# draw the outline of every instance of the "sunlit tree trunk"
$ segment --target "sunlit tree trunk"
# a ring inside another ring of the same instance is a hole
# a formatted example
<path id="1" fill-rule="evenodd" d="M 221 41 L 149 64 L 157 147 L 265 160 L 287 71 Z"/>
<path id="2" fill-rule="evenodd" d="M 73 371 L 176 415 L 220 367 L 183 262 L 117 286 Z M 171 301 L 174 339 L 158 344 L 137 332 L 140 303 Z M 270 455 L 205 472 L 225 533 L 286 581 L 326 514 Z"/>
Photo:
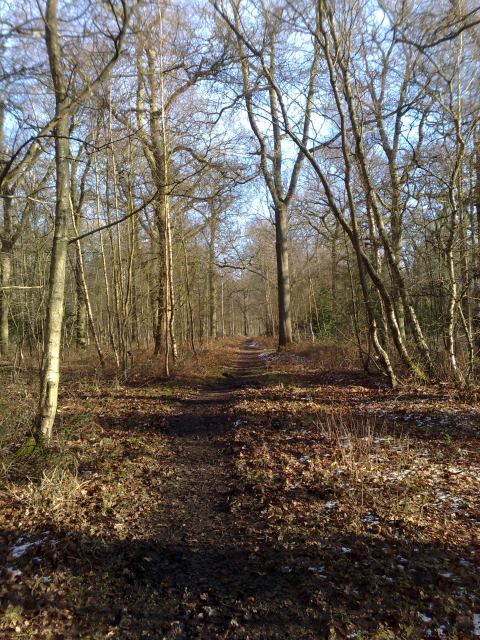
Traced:
<path id="1" fill-rule="evenodd" d="M 3 210 L 3 224 L 0 233 L 0 339 L 0 357 L 4 357 L 8 356 L 9 348 L 9 322 L 10 290 L 9 290 L 11 275 L 13 246 L 12 237 L 12 200 L 13 190 L 5 187 L 2 194 Z M 4 104 L 0 101 L 0 158 L 3 151 L 4 109 Z"/>
<path id="2" fill-rule="evenodd" d="M 12 253 L 12 243 L 6 239 L 2 239 L 0 250 L 0 308 L 0 356 L 4 357 L 8 356 L 10 343 L 9 336 L 9 318 L 10 292 L 9 288 L 11 275 Z M 4 198 L 4 217 L 5 211 L 8 207 L 6 200 Z"/>
<path id="3" fill-rule="evenodd" d="M 105 287 L 105 300 L 107 316 L 107 329 L 110 345 L 118 368 L 119 362 L 118 349 L 113 330 L 112 319 L 112 311 L 110 285 L 107 266 L 107 262 L 105 250 L 105 245 L 102 230 L 99 233 L 99 241 L 103 279 Z M 95 201 L 97 225 L 100 227 L 102 223 L 100 215 L 101 206 L 100 203 L 100 184 L 98 166 L 97 160 L 95 155 L 94 161 L 95 179 L 96 197 Z"/>
<path id="4" fill-rule="evenodd" d="M 70 204 L 69 200 L 70 144 L 69 117 L 76 104 L 90 94 L 93 89 L 105 79 L 121 52 L 121 45 L 128 22 L 126 14 L 115 42 L 113 55 L 93 81 L 89 82 L 77 96 L 75 102 L 68 98 L 71 77 L 65 75 L 57 18 L 58 0 L 47 0 L 45 15 L 45 37 L 55 98 L 55 118 L 54 122 L 56 185 L 56 201 L 54 227 L 50 267 L 46 320 L 44 351 L 40 377 L 40 389 L 39 400 L 35 422 L 35 435 L 38 442 L 48 441 L 51 437 L 57 406 L 60 369 L 60 353 L 64 307 L 64 293 L 68 243 L 68 224 Z"/>
<path id="5" fill-rule="evenodd" d="M 67 97 L 67 83 L 63 74 L 57 20 L 57 0 L 48 0 L 46 9 L 45 24 L 46 39 L 51 75 L 55 92 L 56 113 L 59 119 L 54 131 L 55 141 L 56 185 L 56 203 L 53 244 L 51 258 L 46 325 L 45 348 L 40 381 L 40 394 L 36 420 L 36 435 L 39 440 L 50 440 L 56 413 L 59 382 L 60 349 L 64 308 L 64 289 L 68 242 L 69 186 L 69 128 L 68 115 L 64 114 Z"/>
<path id="6" fill-rule="evenodd" d="M 337 281 L 338 275 L 338 243 L 340 235 L 340 226 L 337 220 L 335 220 L 335 226 L 331 241 L 331 282 L 330 286 L 331 296 L 331 301 L 332 323 L 334 328 L 338 321 L 338 298 L 337 300 L 338 285 Z"/>
<path id="7" fill-rule="evenodd" d="M 473 263 L 473 268 L 475 273 L 473 289 L 474 293 L 472 321 L 473 321 L 474 339 L 476 351 L 480 354 L 480 132 L 477 132 L 475 139 L 476 145 L 475 160 L 474 158 L 475 166 L 474 207 L 475 210 L 472 227 L 477 232 L 473 234 L 472 243 L 474 252 Z"/>
<path id="8" fill-rule="evenodd" d="M 106 363 L 102 348 L 101 347 L 90 301 L 90 298 L 85 274 L 84 263 L 84 259 L 80 240 L 75 241 L 76 259 L 75 272 L 77 292 L 77 318 L 76 334 L 77 346 L 86 346 L 87 339 L 88 325 L 89 324 L 99 359 L 102 368 L 104 368 Z M 71 213 L 73 230 L 76 236 L 80 236 L 76 221 L 80 218 L 80 213 L 74 211 L 73 203 L 71 201 Z M 78 301 L 79 292 L 80 293 L 84 309 L 81 320 L 78 317 L 79 312 Z M 79 345 L 79 332 L 82 340 Z"/>

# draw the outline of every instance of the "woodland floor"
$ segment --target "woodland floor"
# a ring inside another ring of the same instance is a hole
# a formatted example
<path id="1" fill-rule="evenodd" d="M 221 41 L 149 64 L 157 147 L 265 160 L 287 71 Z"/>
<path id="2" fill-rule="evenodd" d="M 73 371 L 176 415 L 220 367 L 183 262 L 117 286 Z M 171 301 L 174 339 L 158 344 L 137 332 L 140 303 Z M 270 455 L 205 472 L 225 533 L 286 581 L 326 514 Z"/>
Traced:
<path id="1" fill-rule="evenodd" d="M 107 383 L 87 369 L 79 382 L 78 363 L 66 364 L 56 440 L 47 458 L 39 459 L 20 448 L 35 396 L 35 371 L 24 370 L 13 381 L 8 366 L 2 369 L 4 396 L 0 401 L 0 638 L 85 639 L 191 639 L 436 638 L 458 639 L 480 637 L 479 564 L 480 408 L 474 394 L 464 398 L 447 385 L 390 391 L 381 379 L 356 372 L 333 346 L 278 355 L 261 342 L 222 341 L 166 383 L 140 366 L 127 384 Z"/>

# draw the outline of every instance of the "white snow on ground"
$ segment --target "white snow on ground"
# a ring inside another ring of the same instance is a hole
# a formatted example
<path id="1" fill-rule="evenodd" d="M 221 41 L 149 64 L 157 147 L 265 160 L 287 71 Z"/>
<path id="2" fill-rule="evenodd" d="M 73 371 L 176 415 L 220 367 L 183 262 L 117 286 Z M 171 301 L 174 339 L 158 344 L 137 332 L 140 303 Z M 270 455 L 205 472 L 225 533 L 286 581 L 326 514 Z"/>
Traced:
<path id="1" fill-rule="evenodd" d="M 41 534 L 39 538 L 30 541 L 26 540 L 25 536 L 20 536 L 12 547 L 10 553 L 13 558 L 17 559 L 24 555 L 28 550 L 30 548 L 38 545 L 45 541 L 48 537 L 50 533 L 49 531 L 46 531 Z"/>
<path id="2" fill-rule="evenodd" d="M 376 398 L 365 399 L 360 397 L 357 401 L 357 411 L 362 415 L 366 414 L 397 423 L 406 422 L 413 423 L 420 428 L 440 425 L 445 428 L 459 427 L 471 433 L 479 433 L 479 423 L 480 411 L 476 408 L 461 407 L 456 409 L 450 408 L 443 410 L 436 407 L 430 409 L 426 403 L 417 402 L 408 404 L 403 409 L 395 402 L 386 403 L 381 407 L 375 406 Z"/>
<path id="3" fill-rule="evenodd" d="M 22 557 L 30 548 L 37 547 L 46 541 L 49 538 L 51 531 L 43 531 L 37 538 L 28 540 L 27 535 L 23 535 L 18 538 L 15 543 L 10 549 L 9 554 L 14 561 Z M 22 575 L 22 571 L 13 563 L 5 568 L 9 575 L 14 578 L 18 578 Z M 49 543 L 53 545 L 59 541 L 51 539 Z M 40 560 L 40 558 L 33 558 L 35 559 Z"/>
<path id="4" fill-rule="evenodd" d="M 435 503 L 449 503 L 450 507 L 453 512 L 457 513 L 462 510 L 466 507 L 465 501 L 461 497 L 452 495 L 451 493 L 445 490 L 439 489 L 435 489 L 434 491 L 436 498 Z"/>
<path id="5" fill-rule="evenodd" d="M 327 502 L 326 501 L 325 508 L 327 510 L 331 510 L 335 508 L 337 506 L 338 502 L 339 501 L 332 500 Z"/>
<path id="6" fill-rule="evenodd" d="M 364 517 L 363 521 L 367 524 L 372 525 L 380 524 L 378 523 L 380 522 L 378 518 L 374 513 L 368 512 Z"/>
<path id="7" fill-rule="evenodd" d="M 308 571 L 318 574 L 323 574 L 325 571 L 325 566 L 324 564 L 320 564 L 320 565 L 308 567 Z M 323 576 L 321 577 L 325 577 L 327 576 Z"/>
<path id="8" fill-rule="evenodd" d="M 266 360 L 273 360 L 277 359 L 277 354 L 276 354 L 273 352 L 266 351 L 259 354 L 258 355 L 259 358 Z"/>
<path id="9" fill-rule="evenodd" d="M 280 354 L 276 352 L 272 351 L 264 351 L 257 356 L 267 362 L 287 362 L 302 363 L 307 362 L 307 358 L 294 354 Z"/>
<path id="10" fill-rule="evenodd" d="M 477 614 L 473 614 L 473 621 L 472 619 L 473 625 L 473 635 L 477 637 L 480 637 L 480 613 L 475 613 Z"/>
<path id="11" fill-rule="evenodd" d="M 430 623 L 432 620 L 432 618 L 422 613 L 418 613 L 418 616 L 422 622 L 426 623 Z"/>

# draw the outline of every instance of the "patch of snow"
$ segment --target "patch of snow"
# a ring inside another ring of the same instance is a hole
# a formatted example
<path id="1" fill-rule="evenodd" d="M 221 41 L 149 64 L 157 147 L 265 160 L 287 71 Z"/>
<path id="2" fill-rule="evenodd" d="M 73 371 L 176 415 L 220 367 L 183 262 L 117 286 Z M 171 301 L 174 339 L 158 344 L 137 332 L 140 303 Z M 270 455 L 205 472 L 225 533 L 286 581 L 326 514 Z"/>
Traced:
<path id="1" fill-rule="evenodd" d="M 258 353 L 258 358 L 265 360 L 271 361 L 279 359 L 279 356 L 274 352 L 270 352 L 266 351 L 268 352 L 263 352 L 259 354 Z"/>
<path id="2" fill-rule="evenodd" d="M 393 482 L 405 479 L 409 475 L 411 474 L 411 470 L 407 469 L 403 470 L 397 471 L 395 471 L 390 472 L 390 473 L 385 479 L 391 482 Z"/>
<path id="3" fill-rule="evenodd" d="M 7 566 L 6 569 L 7 573 L 12 577 L 19 577 L 22 575 L 22 571 L 17 568 L 13 566 Z"/>
<path id="4" fill-rule="evenodd" d="M 425 623 L 430 623 L 432 620 L 432 618 L 422 613 L 418 613 L 418 616 L 421 621 Z"/>
<path id="5" fill-rule="evenodd" d="M 452 495 L 450 492 L 439 489 L 435 489 L 434 493 L 436 497 L 435 503 L 445 503 L 449 502 L 452 512 L 457 513 L 460 511 L 465 509 L 465 501 L 461 498 L 457 496 Z"/>
<path id="6" fill-rule="evenodd" d="M 364 523 L 372 525 L 379 524 L 379 519 L 374 513 L 370 512 L 365 515 L 364 519 Z"/>
<path id="7" fill-rule="evenodd" d="M 276 352 L 272 351 L 264 351 L 258 355 L 258 357 L 268 362 L 279 361 L 287 362 L 289 361 L 293 362 L 302 363 L 307 362 L 307 358 L 293 354 L 280 354 Z"/>
<path id="8" fill-rule="evenodd" d="M 13 558 L 17 559 L 22 556 L 27 552 L 29 548 L 36 545 L 36 542 L 23 542 L 23 538 L 21 536 L 17 541 L 15 545 L 11 549 L 11 554 Z"/>
<path id="9" fill-rule="evenodd" d="M 299 462 L 301 462 L 303 464 L 308 464 L 310 461 L 310 457 L 306 455 L 299 457 Z"/>
<path id="10" fill-rule="evenodd" d="M 10 550 L 10 553 L 13 558 L 17 559 L 24 555 L 31 547 L 37 546 L 45 541 L 48 537 L 50 533 L 49 531 L 45 531 L 35 540 L 28 541 L 24 536 L 20 536 Z"/>
<path id="11" fill-rule="evenodd" d="M 321 565 L 312 566 L 308 567 L 308 571 L 318 574 L 323 574 L 325 571 L 325 565 L 323 564 L 319 564 Z"/>
<path id="12" fill-rule="evenodd" d="M 474 613 L 472 618 L 473 630 L 473 635 L 477 637 L 480 637 L 480 613 Z"/>
<path id="13" fill-rule="evenodd" d="M 352 549 L 348 547 L 341 547 L 341 549 L 342 553 L 346 554 L 350 554 L 352 551 Z"/>
<path id="14" fill-rule="evenodd" d="M 327 510 L 331 510 L 335 508 L 337 506 L 338 502 L 339 501 L 332 500 L 330 501 L 328 501 L 325 505 L 325 509 Z"/>

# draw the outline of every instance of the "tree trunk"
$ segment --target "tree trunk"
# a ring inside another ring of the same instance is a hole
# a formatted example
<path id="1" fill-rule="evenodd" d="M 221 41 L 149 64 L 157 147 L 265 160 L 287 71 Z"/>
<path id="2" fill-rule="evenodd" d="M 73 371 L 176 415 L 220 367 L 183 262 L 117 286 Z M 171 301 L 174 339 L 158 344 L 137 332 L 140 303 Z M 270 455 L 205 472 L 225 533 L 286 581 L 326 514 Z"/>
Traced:
<path id="1" fill-rule="evenodd" d="M 2 240 L 0 252 L 0 281 L 2 289 L 0 291 L 0 356 L 4 357 L 8 356 L 9 348 L 9 316 L 10 292 L 8 288 L 10 285 L 12 257 L 12 243 L 7 240 Z M 6 200 L 4 200 L 4 206 L 8 207 Z"/>
<path id="2" fill-rule="evenodd" d="M 290 290 L 289 259 L 287 241 L 287 228 L 288 224 L 287 207 L 280 203 L 275 206 L 276 255 L 277 269 L 278 291 L 279 339 L 279 348 L 283 348 L 292 343 L 293 339 L 292 334 Z"/>
<path id="3" fill-rule="evenodd" d="M 85 349 L 88 341 L 88 334 L 86 294 L 82 282 L 83 260 L 82 248 L 79 241 L 76 248 L 75 280 L 76 282 L 76 346 L 80 349 Z M 76 224 L 76 236 L 82 232 L 82 218 L 80 212 L 77 212 L 77 220 L 73 219 Z"/>
<path id="4" fill-rule="evenodd" d="M 332 327 L 335 331 L 335 328 L 338 323 L 337 279 L 338 265 L 338 241 L 340 234 L 340 226 L 337 219 L 335 221 L 335 226 L 333 235 L 331 241 L 331 303 L 332 323 Z"/>
<path id="5" fill-rule="evenodd" d="M 471 228 L 476 228 L 476 233 L 473 234 L 472 240 L 472 244 L 474 251 L 473 268 L 475 275 L 473 285 L 474 294 L 472 320 L 476 353 L 480 353 L 480 131 L 476 137 L 475 141 L 477 150 L 475 157 L 475 189 L 474 193 L 475 215 L 475 221 Z"/>
<path id="6" fill-rule="evenodd" d="M 246 338 L 249 334 L 249 329 L 248 306 L 249 302 L 248 298 L 249 298 L 247 290 L 243 290 L 243 306 L 242 310 L 243 314 L 243 332 Z"/>
<path id="7" fill-rule="evenodd" d="M 86 300 L 81 280 L 80 272 L 78 271 L 76 276 L 77 280 L 76 287 L 76 344 L 78 348 L 85 349 L 87 345 L 87 313 Z M 79 270 L 79 264 L 75 269 Z"/>
<path id="8" fill-rule="evenodd" d="M 87 342 L 89 324 L 99 358 L 101 366 L 104 370 L 106 364 L 105 359 L 100 343 L 94 320 L 85 273 L 83 253 L 80 239 L 75 242 L 76 254 L 77 302 L 76 333 L 77 347 L 85 347 Z M 72 203 L 71 208 L 73 230 L 76 236 L 80 235 L 76 221 Z M 79 214 L 76 219 L 81 219 Z"/>
<path id="9" fill-rule="evenodd" d="M 225 319 L 224 298 L 224 284 L 223 275 L 221 278 L 221 294 L 220 298 L 221 302 L 220 301 L 221 319 L 221 330 L 220 337 L 223 338 L 225 337 Z"/>
<path id="10" fill-rule="evenodd" d="M 165 349 L 165 336 L 168 330 L 167 308 L 168 310 L 167 271 L 166 222 L 165 213 L 161 195 L 154 205 L 155 218 L 158 235 L 158 249 L 157 314 L 157 321 L 155 329 L 155 342 L 154 355 L 163 354 Z"/>
<path id="11" fill-rule="evenodd" d="M 57 0 L 47 0 L 45 26 L 47 48 L 51 73 L 55 90 L 56 112 L 58 123 L 55 128 L 56 202 L 54 233 L 50 269 L 46 324 L 46 341 L 40 379 L 40 395 L 36 419 L 36 432 L 37 440 L 48 441 L 51 437 L 57 407 L 59 380 L 60 350 L 64 308 L 64 289 L 68 242 L 69 188 L 69 130 L 68 115 L 61 115 L 67 98 L 67 84 L 63 75 L 57 21 Z"/>
<path id="12" fill-rule="evenodd" d="M 215 268 L 215 251 L 216 229 L 216 220 L 213 218 L 214 214 L 212 210 L 212 218 L 210 222 L 210 238 L 208 248 L 208 286 L 209 298 L 208 302 L 209 310 L 209 332 L 210 338 L 216 339 L 218 333 L 217 320 L 217 284 Z"/>
<path id="13" fill-rule="evenodd" d="M 3 190 L 3 228 L 0 234 L 0 283 L 1 287 L 6 287 L 10 286 L 12 251 L 11 232 L 12 234 L 12 218 L 11 214 L 12 200 L 9 196 L 12 194 L 8 188 Z M 7 357 L 9 349 L 9 313 L 10 291 L 6 288 L 0 289 L 0 357 Z M 3 151 L 3 137 L 5 106 L 2 100 L 0 102 L 0 155 Z"/>

